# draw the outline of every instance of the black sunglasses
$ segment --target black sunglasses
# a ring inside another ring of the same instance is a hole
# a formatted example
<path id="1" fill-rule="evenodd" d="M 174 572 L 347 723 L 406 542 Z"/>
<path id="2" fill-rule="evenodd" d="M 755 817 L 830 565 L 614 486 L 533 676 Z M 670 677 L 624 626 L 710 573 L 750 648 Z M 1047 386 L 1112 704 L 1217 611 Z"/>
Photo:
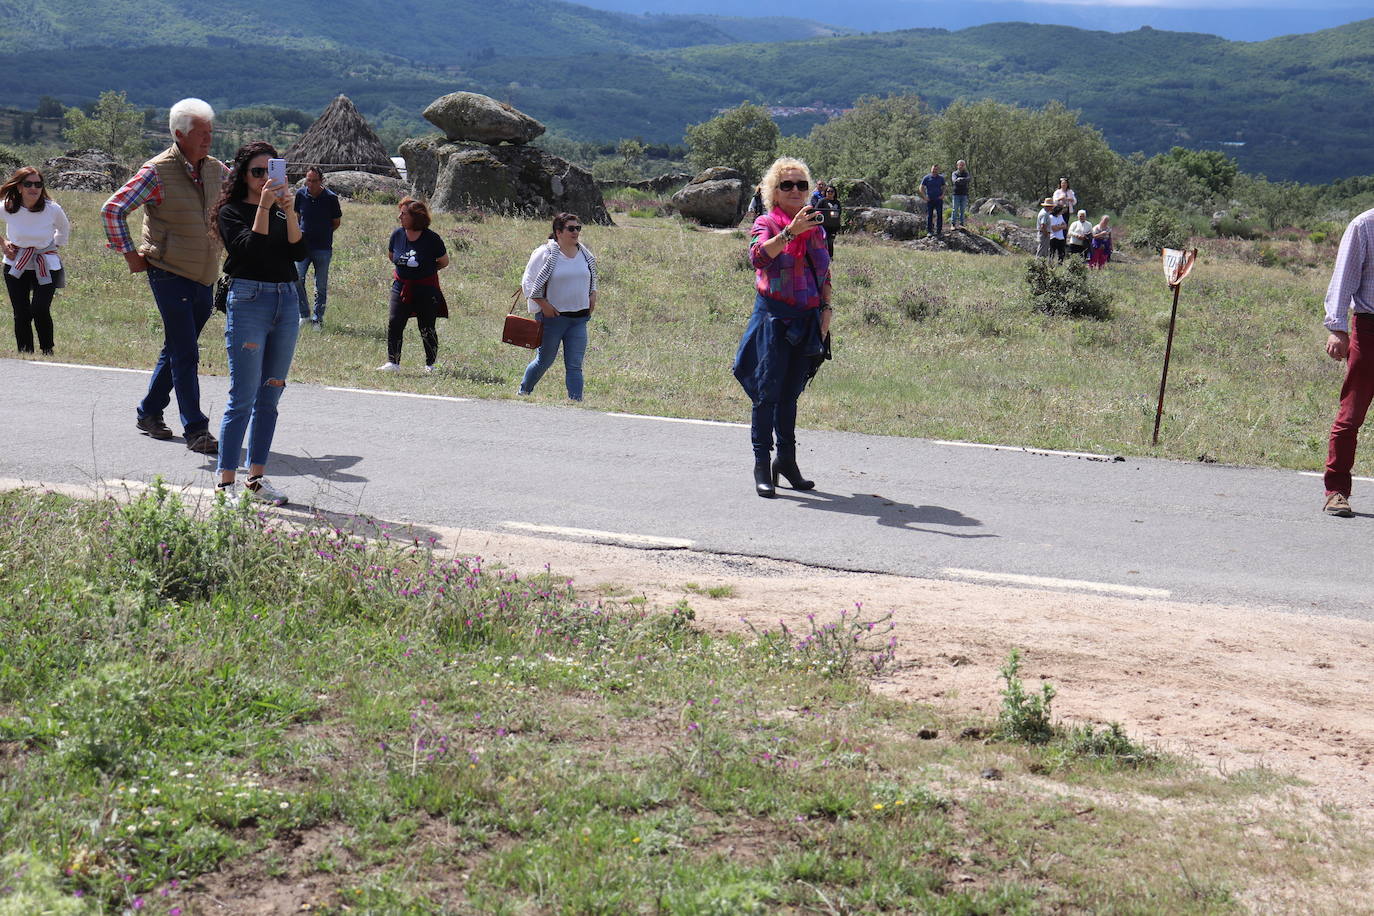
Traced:
<path id="1" fill-rule="evenodd" d="M 35 188 L 40 189 L 44 187 L 43 181 L 24 180 L 21 185 L 26 188 Z"/>
<path id="2" fill-rule="evenodd" d="M 583 228 L 581 225 L 566 225 L 563 230 L 569 232 L 577 233 L 581 232 Z"/>
<path id="3" fill-rule="evenodd" d="M 268 167 L 251 167 L 248 171 L 251 176 L 255 178 L 259 178 L 266 177 L 268 173 Z"/>
<path id="4" fill-rule="evenodd" d="M 795 181 L 789 180 L 785 180 L 778 183 L 778 189 L 784 191 L 790 191 L 794 189 L 805 191 L 809 190 L 810 186 L 809 182 L 805 180 Z"/>

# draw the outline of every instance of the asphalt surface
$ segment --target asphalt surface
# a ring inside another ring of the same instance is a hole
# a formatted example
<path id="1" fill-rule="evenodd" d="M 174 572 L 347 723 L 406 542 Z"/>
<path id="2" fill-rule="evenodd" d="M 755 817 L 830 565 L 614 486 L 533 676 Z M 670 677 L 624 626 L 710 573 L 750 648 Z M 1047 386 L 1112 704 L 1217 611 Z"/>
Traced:
<path id="1" fill-rule="evenodd" d="M 753 495 L 748 431 L 743 425 L 680 422 L 521 402 L 420 397 L 292 384 L 285 393 L 268 474 L 297 504 L 427 526 L 519 532 L 632 544 L 642 536 L 709 552 L 778 558 L 826 568 L 1016 583 L 1018 575 L 1069 581 L 1029 582 L 1068 590 L 1242 605 L 1374 619 L 1374 597 L 1364 541 L 1374 534 L 1374 514 L 1343 520 L 1321 515 L 1321 481 L 1295 472 L 1137 459 L 1109 460 L 849 433 L 803 431 L 799 463 L 818 488 L 765 501 Z M 213 486 L 213 460 L 187 451 L 180 439 L 157 443 L 134 429 L 134 408 L 147 384 L 146 373 L 0 358 L 0 417 L 7 441 L 0 451 L 0 479 L 77 484 L 163 478 L 176 485 Z M 217 434 L 228 379 L 202 377 L 202 402 Z M 1374 486 L 1356 482 L 1355 508 Z M 557 369 L 542 384 L 561 384 Z M 175 402 L 167 420 L 176 432 Z"/>

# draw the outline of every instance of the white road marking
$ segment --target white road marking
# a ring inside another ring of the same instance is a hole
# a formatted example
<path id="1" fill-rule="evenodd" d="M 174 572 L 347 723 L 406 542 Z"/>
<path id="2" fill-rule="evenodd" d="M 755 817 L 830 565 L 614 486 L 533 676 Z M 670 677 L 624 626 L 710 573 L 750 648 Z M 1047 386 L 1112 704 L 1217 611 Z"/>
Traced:
<path id="1" fill-rule="evenodd" d="M 605 415 L 612 417 L 646 420 L 655 420 L 665 422 L 749 429 L 749 424 L 688 418 L 669 417 L 653 415 L 641 415 L 625 413 L 610 412 Z"/>
<path id="2" fill-rule="evenodd" d="M 956 568 L 943 568 L 941 574 L 950 577 L 978 581 L 997 582 L 1031 587 L 1081 590 L 1136 597 L 1169 598 L 1170 590 L 1079 580 L 1066 579 Z"/>
<path id="3" fill-rule="evenodd" d="M 620 544 L 633 547 L 684 549 L 691 548 L 695 542 L 686 539 L 663 537 L 588 529 L 535 524 L 515 521 L 502 521 L 504 527 L 539 534 L 548 534 L 606 543 Z"/>
<path id="4" fill-rule="evenodd" d="M 132 373 L 146 375 L 151 375 L 151 370 L 136 369 L 121 367 L 112 367 L 92 365 L 74 364 L 36 360 L 30 362 L 35 365 L 98 371 Z"/>
<path id="5" fill-rule="evenodd" d="M 324 390 L 337 392 L 366 394 L 417 399 L 422 399 L 458 403 L 466 403 L 472 399 L 467 398 L 420 394 L 416 393 L 384 390 L 351 388 L 346 387 L 323 386 Z"/>
<path id="6" fill-rule="evenodd" d="M 1299 471 L 1298 473 L 1303 476 L 1318 477 L 1324 477 L 1324 472 L 1306 471 Z M 1368 482 L 1374 482 L 1374 478 L 1368 477 L 1353 476 L 1352 480 Z"/>
<path id="7" fill-rule="evenodd" d="M 933 444 L 960 447 L 989 449 L 994 450 L 1003 450 L 1042 455 L 1080 458 L 1112 462 L 1116 461 L 1119 456 L 1091 453 L 1045 449 L 1029 447 L 967 442 L 947 440 L 932 440 Z"/>

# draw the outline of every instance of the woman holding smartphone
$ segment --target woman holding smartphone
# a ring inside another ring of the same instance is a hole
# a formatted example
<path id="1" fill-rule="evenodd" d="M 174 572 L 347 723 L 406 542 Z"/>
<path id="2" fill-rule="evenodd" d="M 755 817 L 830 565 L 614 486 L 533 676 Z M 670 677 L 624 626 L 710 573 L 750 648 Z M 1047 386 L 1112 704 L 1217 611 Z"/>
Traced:
<path id="1" fill-rule="evenodd" d="M 780 158 L 771 165 L 763 180 L 765 213 L 754 222 L 749 257 L 756 270 L 754 310 L 739 345 L 733 372 L 752 402 L 751 427 L 756 495 L 774 499 L 779 476 L 785 478 L 794 490 L 809 490 L 816 484 L 804 478 L 797 466 L 795 430 L 798 399 L 825 353 L 831 319 L 830 257 L 820 224 L 824 215 L 806 203 L 811 181 L 808 166 L 798 159 Z M 777 459 L 769 463 L 776 435 Z"/>
<path id="2" fill-rule="evenodd" d="M 298 336 L 298 277 L 294 263 L 306 256 L 306 247 L 294 210 L 294 198 L 283 179 L 269 179 L 269 160 L 274 160 L 272 171 L 284 175 L 284 165 L 271 145 L 258 141 L 239 148 L 212 214 L 211 222 L 227 253 L 222 272 L 232 279 L 227 301 L 226 341 L 230 379 L 229 395 L 221 426 L 218 465 L 220 490 L 233 497 L 243 439 L 248 437 L 248 476 L 241 498 L 279 506 L 287 503 L 289 498 L 264 477 L 278 416 L 278 403 L 285 386 Z"/>

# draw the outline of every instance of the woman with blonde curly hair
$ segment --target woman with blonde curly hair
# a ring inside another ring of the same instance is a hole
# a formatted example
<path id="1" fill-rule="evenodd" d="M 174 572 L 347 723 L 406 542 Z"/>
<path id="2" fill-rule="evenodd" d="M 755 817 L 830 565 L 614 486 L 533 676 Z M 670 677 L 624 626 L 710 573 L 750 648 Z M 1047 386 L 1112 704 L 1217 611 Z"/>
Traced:
<path id="1" fill-rule="evenodd" d="M 812 182 L 806 163 L 786 156 L 771 164 L 761 183 L 765 212 L 754 221 L 749 256 L 756 271 L 754 309 L 737 351 L 733 373 L 752 401 L 751 438 L 754 454 L 754 478 L 757 496 L 773 499 L 780 475 L 796 490 L 809 490 L 815 483 L 803 477 L 797 465 L 795 430 L 798 397 L 827 353 L 831 311 L 830 257 L 820 223 L 824 216 L 806 201 Z M 770 462 L 776 436 L 777 460 Z"/>

